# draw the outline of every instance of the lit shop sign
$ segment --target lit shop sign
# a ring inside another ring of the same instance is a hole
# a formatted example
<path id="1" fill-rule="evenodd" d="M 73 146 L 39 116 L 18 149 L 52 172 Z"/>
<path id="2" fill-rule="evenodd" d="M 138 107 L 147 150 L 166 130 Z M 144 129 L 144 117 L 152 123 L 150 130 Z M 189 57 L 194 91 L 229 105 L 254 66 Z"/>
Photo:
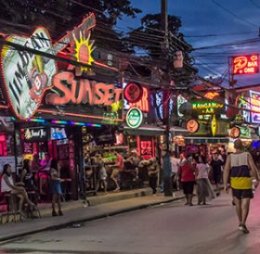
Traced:
<path id="1" fill-rule="evenodd" d="M 232 127 L 229 132 L 229 136 L 232 138 L 238 138 L 240 135 L 240 128 L 236 127 Z"/>
<path id="2" fill-rule="evenodd" d="M 140 109 L 142 112 L 146 112 L 148 113 L 150 108 L 149 107 L 149 92 L 147 88 L 146 87 L 142 87 L 143 92 L 142 95 L 141 99 L 135 103 L 129 103 L 131 108 L 135 107 Z"/>
<path id="3" fill-rule="evenodd" d="M 24 131 L 24 140 L 27 141 L 46 141 L 48 138 L 48 134 L 47 129 L 43 128 L 25 128 Z"/>
<path id="4" fill-rule="evenodd" d="M 221 95 L 217 92 L 213 91 L 208 91 L 210 92 L 206 92 L 203 96 L 205 98 L 211 100 L 215 98 L 220 96 Z"/>
<path id="5" fill-rule="evenodd" d="M 154 156 L 154 152 L 153 150 L 154 146 L 153 145 L 153 141 L 151 140 L 141 140 L 140 143 L 140 154 L 142 158 L 147 160 L 148 159 L 152 158 Z"/>
<path id="6" fill-rule="evenodd" d="M 27 120 L 33 116 L 39 107 L 46 90 L 51 89 L 52 87 L 52 78 L 57 72 L 57 68 L 54 60 L 50 58 L 34 54 L 26 50 L 14 50 L 14 48 L 10 46 L 3 46 L 1 50 L 1 65 L 4 87 L 11 108 L 17 117 L 23 120 Z M 20 46 L 55 56 L 62 50 L 70 44 L 73 46 L 73 52 L 75 52 L 72 59 L 87 64 L 91 64 L 93 61 L 91 54 L 93 50 L 93 43 L 89 41 L 89 30 L 95 26 L 96 22 L 94 14 L 93 13 L 86 17 L 78 27 L 74 28 L 72 32 L 67 32 L 65 36 L 52 45 L 51 37 L 46 29 L 42 27 L 37 28 L 30 37 L 25 37 L 14 35 L 10 36 L 5 40 Z"/>
<path id="7" fill-rule="evenodd" d="M 185 115 L 181 113 L 180 113 L 179 109 L 181 106 L 182 105 L 187 102 L 187 99 L 181 95 L 178 95 L 177 98 L 177 112 L 178 116 L 182 117 Z"/>
<path id="8" fill-rule="evenodd" d="M 194 119 L 190 119 L 187 123 L 186 125 L 186 129 L 191 133 L 194 133 L 198 131 L 199 130 L 199 126 L 200 126 L 198 121 Z"/>
<path id="9" fill-rule="evenodd" d="M 250 140 L 251 136 L 251 131 L 249 127 L 239 127 L 240 131 L 240 138 L 249 138 Z"/>
<path id="10" fill-rule="evenodd" d="M 143 118 L 143 114 L 141 110 L 137 108 L 133 108 L 129 109 L 129 110 L 126 115 L 126 121 L 127 125 L 131 128 L 137 128 L 142 124 Z"/>
<path id="11" fill-rule="evenodd" d="M 135 103 L 139 101 L 142 97 L 143 93 L 143 90 L 140 84 L 131 82 L 127 84 L 124 89 L 124 98 L 130 103 Z"/>
<path id="12" fill-rule="evenodd" d="M 260 123 L 260 93 L 258 92 L 253 91 L 249 91 L 250 99 L 250 103 L 251 117 L 251 121 L 254 123 Z M 248 99 L 249 101 L 249 98 Z"/>
<path id="13" fill-rule="evenodd" d="M 224 104 L 216 102 L 209 101 L 203 102 L 192 102 L 192 109 L 196 111 L 201 114 L 214 114 L 218 111 L 224 107 Z"/>
<path id="14" fill-rule="evenodd" d="M 64 128 L 51 128 L 51 140 L 55 140 L 66 139 L 67 137 L 66 133 Z"/>
<path id="15" fill-rule="evenodd" d="M 247 98 L 243 95 L 241 95 L 236 98 L 236 105 L 239 109 L 240 113 L 242 116 L 243 121 L 239 121 L 241 122 L 245 121 L 246 122 L 250 122 L 251 115 L 250 112 L 251 105 L 250 104 L 250 98 Z"/>
<path id="16" fill-rule="evenodd" d="M 27 51 L 15 50 L 10 47 L 4 46 L 1 51 L 1 58 L 2 72 L 4 80 L 5 89 L 10 105 L 16 116 L 22 119 L 27 119 L 35 113 L 40 104 L 45 91 L 50 88 L 52 76 L 57 72 L 55 61 L 49 58 L 45 58 L 39 55 L 32 54 Z M 52 45 L 51 43 L 51 39 L 46 29 L 39 27 L 33 33 L 30 38 L 15 36 L 11 36 L 7 38 L 8 41 L 39 51 L 47 53 L 50 53 Z"/>
<path id="17" fill-rule="evenodd" d="M 259 72 L 259 58 L 258 54 L 254 54 L 252 55 L 248 55 L 232 57 L 232 73 L 233 75 L 240 74 L 254 74 Z"/>
<path id="18" fill-rule="evenodd" d="M 66 104 L 70 103 L 75 104 L 81 104 L 98 105 L 111 106 L 115 102 L 120 101 L 122 94 L 123 89 L 116 88 L 114 84 L 97 83 L 86 79 L 76 79 L 72 72 L 62 72 L 57 74 L 53 78 L 53 88 L 51 88 L 57 92 L 55 93 L 51 93 L 46 96 L 46 103 L 51 104 L 57 106 Z"/>

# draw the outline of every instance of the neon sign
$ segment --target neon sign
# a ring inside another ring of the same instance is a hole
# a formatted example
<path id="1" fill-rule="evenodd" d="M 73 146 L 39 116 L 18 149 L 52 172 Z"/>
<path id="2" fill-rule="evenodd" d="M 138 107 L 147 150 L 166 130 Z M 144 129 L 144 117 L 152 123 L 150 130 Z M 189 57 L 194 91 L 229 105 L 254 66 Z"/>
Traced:
<path id="1" fill-rule="evenodd" d="M 259 72 L 259 58 L 258 54 L 255 54 L 251 55 L 237 56 L 232 58 L 232 73 L 233 75 L 242 74 L 254 74 Z"/>
<path id="2" fill-rule="evenodd" d="M 23 120 L 27 120 L 33 116 L 39 107 L 46 91 L 52 87 L 52 78 L 57 71 L 55 60 L 31 53 L 27 51 L 15 50 L 10 46 L 3 46 L 1 50 L 1 66 L 3 75 L 5 91 L 12 110 L 17 117 Z M 85 41 L 85 36 L 88 31 L 96 25 L 95 15 L 93 13 L 84 19 L 82 23 L 71 32 L 68 33 L 53 45 L 48 31 L 44 27 L 39 27 L 34 31 L 30 37 L 25 37 L 14 35 L 8 36 L 6 40 L 18 45 L 41 52 L 55 55 L 66 47 L 74 39 L 76 44 L 76 48 L 75 52 L 76 56 L 76 60 L 81 61 L 84 63 L 92 63 L 91 53 L 93 50 L 92 43 L 89 43 L 89 36 Z M 88 57 L 85 55 L 87 50 L 89 53 Z"/>
<path id="3" fill-rule="evenodd" d="M 48 138 L 48 134 L 47 129 L 43 128 L 27 128 L 23 129 L 22 133 L 24 137 L 24 140 L 32 142 L 35 141 L 46 141 Z"/>
<path id="4" fill-rule="evenodd" d="M 192 102 L 192 109 L 199 112 L 201 114 L 215 114 L 216 112 L 224 107 L 224 104 L 216 102 L 209 101 L 205 101 L 203 102 Z"/>
<path id="5" fill-rule="evenodd" d="M 139 108 L 142 112 L 149 112 L 150 109 L 149 104 L 149 92 L 147 88 L 145 87 L 142 88 L 143 92 L 141 99 L 135 103 L 130 103 L 130 108 L 135 107 Z"/>
<path id="6" fill-rule="evenodd" d="M 128 83 L 124 89 L 124 98 L 130 103 L 135 103 L 139 101 L 142 97 L 143 93 L 143 90 L 140 84 L 131 82 L 132 83 Z"/>
<path id="7" fill-rule="evenodd" d="M 123 89 L 116 88 L 114 84 L 97 83 L 86 79 L 75 79 L 73 72 L 62 72 L 57 74 L 53 78 L 53 87 L 56 91 L 56 93 L 47 94 L 46 99 L 46 104 L 51 104 L 56 106 L 70 103 L 77 104 L 101 105 L 108 106 L 112 105 L 116 101 L 120 101 L 122 95 Z"/>
<path id="8" fill-rule="evenodd" d="M 254 123 L 260 123 L 260 93 L 258 92 L 253 91 L 249 91 L 250 99 L 250 104 L 251 116 L 251 121 Z"/>
<path id="9" fill-rule="evenodd" d="M 152 158 L 154 156 L 153 147 L 153 142 L 150 140 L 141 140 L 140 143 L 140 154 L 142 158 L 147 160 L 148 159 Z"/>
<path id="10" fill-rule="evenodd" d="M 132 108 L 127 112 L 126 117 L 126 121 L 127 125 L 131 128 L 137 128 L 142 124 L 143 118 L 143 114 L 141 110 L 137 108 Z"/>
<path id="11" fill-rule="evenodd" d="M 10 105 L 16 116 L 22 119 L 26 119 L 32 116 L 38 108 L 45 91 L 51 87 L 51 78 L 57 71 L 55 61 L 51 59 L 46 59 L 38 55 L 32 54 L 26 51 L 14 50 L 10 47 L 6 46 L 2 48 L 1 55 L 1 60 L 5 89 Z M 43 52 L 49 52 L 52 46 L 51 43 L 51 39 L 46 29 L 41 27 L 36 29 L 30 38 L 28 38 L 17 36 L 11 36 L 7 38 L 8 41 L 34 49 Z"/>
<path id="12" fill-rule="evenodd" d="M 207 92 L 202 96 L 205 98 L 211 100 L 217 97 L 219 97 L 219 93 L 218 92 L 210 91 L 208 92 Z"/>

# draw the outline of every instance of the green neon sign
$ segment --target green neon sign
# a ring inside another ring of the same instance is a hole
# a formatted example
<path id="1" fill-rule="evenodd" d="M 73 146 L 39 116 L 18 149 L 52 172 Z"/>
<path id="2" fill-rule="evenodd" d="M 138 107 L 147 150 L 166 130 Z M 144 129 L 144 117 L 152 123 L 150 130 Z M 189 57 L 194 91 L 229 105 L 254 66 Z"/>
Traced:
<path id="1" fill-rule="evenodd" d="M 141 110 L 137 108 L 132 108 L 130 109 L 129 109 L 126 115 L 126 122 L 128 126 L 128 127 L 133 128 L 137 128 L 142 124 L 143 118 L 143 114 Z"/>

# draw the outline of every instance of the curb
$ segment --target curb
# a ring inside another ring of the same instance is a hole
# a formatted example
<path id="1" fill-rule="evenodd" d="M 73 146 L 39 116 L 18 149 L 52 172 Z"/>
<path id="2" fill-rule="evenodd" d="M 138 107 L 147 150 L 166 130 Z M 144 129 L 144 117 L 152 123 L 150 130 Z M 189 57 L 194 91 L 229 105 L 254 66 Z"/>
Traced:
<path id="1" fill-rule="evenodd" d="M 11 241 L 16 238 L 22 237 L 24 236 L 49 230 L 56 230 L 62 228 L 71 226 L 74 224 L 78 224 L 103 218 L 120 214 L 141 209 L 144 209 L 153 206 L 161 204 L 168 203 L 178 200 L 182 199 L 185 197 L 181 195 L 181 196 L 170 198 L 166 200 L 162 201 L 155 201 L 148 204 L 138 205 L 125 208 L 118 209 L 118 210 L 106 213 L 102 213 L 98 215 L 94 216 L 86 216 L 86 218 L 76 219 L 61 223 L 57 225 L 52 225 L 44 226 L 40 228 L 26 232 L 24 232 L 7 236 L 1 236 L 0 239 L 0 243 L 2 244 L 5 242 Z"/>

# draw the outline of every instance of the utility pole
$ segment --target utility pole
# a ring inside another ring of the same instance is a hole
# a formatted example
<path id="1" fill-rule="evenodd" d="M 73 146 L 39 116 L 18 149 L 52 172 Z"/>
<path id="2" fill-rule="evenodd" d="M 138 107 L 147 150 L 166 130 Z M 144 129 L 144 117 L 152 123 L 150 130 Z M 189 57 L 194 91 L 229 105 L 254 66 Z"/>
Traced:
<path id="1" fill-rule="evenodd" d="M 165 135 L 165 141 L 163 159 L 163 183 L 164 195 L 167 196 L 172 196 L 171 172 L 170 151 L 170 145 L 169 141 L 170 133 L 170 123 L 169 104 L 171 93 L 170 88 L 163 92 L 165 93 L 164 94 L 163 109 L 164 113 Z M 169 48 L 168 19 L 167 4 L 167 0 L 161 0 L 161 28 L 163 32 L 164 30 L 164 42 L 162 43 L 163 59 L 164 57 L 163 62 L 167 61 L 166 62 L 167 69 L 168 71 L 169 61 L 168 55 L 169 53 Z M 169 81 L 169 87 L 170 85 L 170 79 Z M 166 55 L 166 60 L 165 58 Z"/>

